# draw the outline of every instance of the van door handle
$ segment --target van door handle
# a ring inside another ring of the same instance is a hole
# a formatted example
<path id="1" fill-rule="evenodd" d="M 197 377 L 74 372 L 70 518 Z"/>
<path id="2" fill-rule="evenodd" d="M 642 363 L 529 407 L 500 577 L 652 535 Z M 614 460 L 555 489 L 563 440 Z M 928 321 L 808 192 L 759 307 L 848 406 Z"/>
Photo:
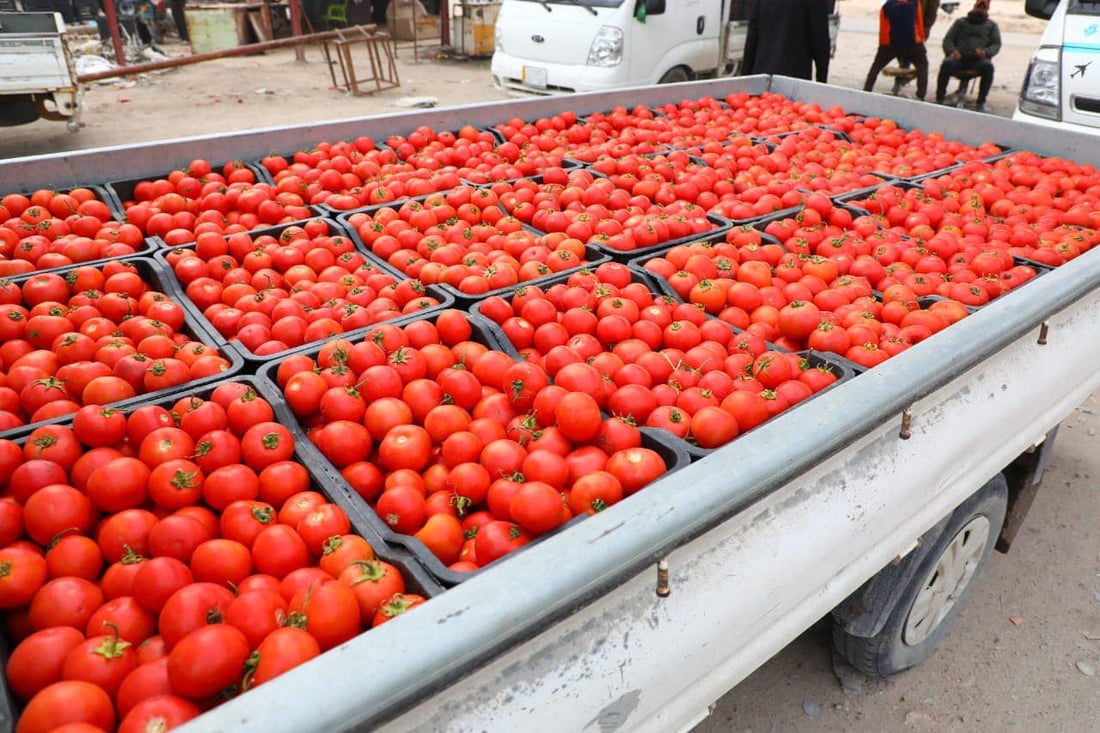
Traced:
<path id="1" fill-rule="evenodd" d="M 696 29 L 697 35 L 701 35 L 704 33 L 705 25 L 705 16 L 697 16 Z"/>

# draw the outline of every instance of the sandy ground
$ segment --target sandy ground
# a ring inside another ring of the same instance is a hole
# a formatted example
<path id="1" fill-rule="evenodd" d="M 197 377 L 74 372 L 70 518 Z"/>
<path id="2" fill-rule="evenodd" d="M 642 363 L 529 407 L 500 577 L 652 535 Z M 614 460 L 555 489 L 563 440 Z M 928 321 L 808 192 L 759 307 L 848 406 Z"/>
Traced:
<path id="1" fill-rule="evenodd" d="M 1045 485 L 1011 553 L 994 558 L 939 652 L 922 666 L 885 683 L 836 674 L 825 624 L 810 630 L 720 701 L 713 715 L 696 729 L 700 733 L 731 731 L 1100 731 L 1100 534 L 1100 506 L 1096 488 L 1100 459 L 1094 454 L 1100 404 L 1094 398 L 1071 417 L 1060 435 Z M 397 59 L 401 88 L 356 98 L 334 89 L 322 54 L 311 46 L 300 63 L 291 49 L 194 65 L 128 80 L 89 85 L 84 98 L 83 130 L 69 135 L 61 123 L 41 122 L 0 131 L 0 158 L 348 117 L 400 113 L 410 98 L 432 97 L 441 106 L 501 99 L 489 78 L 488 59 L 455 59 L 425 40 L 415 54 L 411 44 L 400 44 Z M 1027 64 L 1044 25 L 1023 14 L 1023 0 L 995 0 L 993 12 L 1005 35 L 989 112 L 1010 117 Z M 876 44 L 878 0 L 839 0 L 842 39 L 831 68 L 830 83 L 860 89 Z M 953 17 L 941 13 L 929 47 L 934 75 L 941 57 L 938 46 Z M 875 91 L 888 92 L 889 82 L 881 77 Z M 171 55 L 182 53 L 180 45 L 163 47 Z"/>

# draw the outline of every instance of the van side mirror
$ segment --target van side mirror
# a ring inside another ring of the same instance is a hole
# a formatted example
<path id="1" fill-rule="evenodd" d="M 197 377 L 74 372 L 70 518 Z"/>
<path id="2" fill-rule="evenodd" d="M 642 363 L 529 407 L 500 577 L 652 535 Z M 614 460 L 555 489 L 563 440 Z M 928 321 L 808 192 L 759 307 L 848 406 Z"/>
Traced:
<path id="1" fill-rule="evenodd" d="M 646 15 L 651 15 L 662 14 L 666 12 L 666 0 L 645 0 Z"/>
<path id="2" fill-rule="evenodd" d="M 1049 20 L 1055 12 L 1059 0 L 1025 0 L 1025 11 L 1027 15 L 1045 20 Z"/>

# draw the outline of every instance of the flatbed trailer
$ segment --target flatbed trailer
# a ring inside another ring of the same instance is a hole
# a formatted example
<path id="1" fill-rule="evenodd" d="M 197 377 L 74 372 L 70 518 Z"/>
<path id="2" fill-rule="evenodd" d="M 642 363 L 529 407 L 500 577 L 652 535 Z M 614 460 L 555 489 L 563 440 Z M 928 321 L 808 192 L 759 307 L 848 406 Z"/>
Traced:
<path id="1" fill-rule="evenodd" d="M 817 621 L 832 613 L 854 649 L 908 609 L 933 569 L 973 535 L 983 543 L 968 565 L 947 569 L 972 575 L 998 540 L 1005 546 L 1035 492 L 1050 439 L 1060 423 L 1100 385 L 1094 325 L 1100 320 L 1100 252 L 1090 251 L 988 305 L 933 337 L 793 409 L 610 509 L 577 523 L 451 588 L 421 607 L 197 718 L 184 730 L 494 730 L 685 731 L 706 716 L 710 705 Z M 201 156 L 216 160 L 254 157 L 328 140 L 405 133 L 421 125 L 447 129 L 548 116 L 567 108 L 578 114 L 740 92 L 777 92 L 796 100 L 895 120 L 906 129 L 940 130 L 969 144 L 983 141 L 1096 164 L 1095 139 L 1079 134 L 1042 135 L 1029 124 L 796 80 L 760 76 L 461 107 L 227 134 L 0 162 L 0 179 L 26 186 L 68 186 L 152 174 Z M 929 652 L 952 617 L 948 607 L 927 636 L 912 652 Z"/>
<path id="2" fill-rule="evenodd" d="M 79 90 L 72 58 L 64 38 L 65 26 L 60 13 L 32 12 L 0 12 L 0 126 L 30 123 L 40 118 L 65 122 L 71 132 L 79 129 Z"/>

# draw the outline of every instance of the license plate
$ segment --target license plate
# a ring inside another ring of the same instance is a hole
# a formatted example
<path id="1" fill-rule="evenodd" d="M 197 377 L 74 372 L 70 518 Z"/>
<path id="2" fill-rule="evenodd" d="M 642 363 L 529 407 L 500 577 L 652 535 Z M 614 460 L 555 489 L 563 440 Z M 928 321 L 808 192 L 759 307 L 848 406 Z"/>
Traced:
<path id="1" fill-rule="evenodd" d="M 547 88 L 547 71 L 545 68 L 529 66 L 523 66 L 523 82 L 537 88 Z"/>

